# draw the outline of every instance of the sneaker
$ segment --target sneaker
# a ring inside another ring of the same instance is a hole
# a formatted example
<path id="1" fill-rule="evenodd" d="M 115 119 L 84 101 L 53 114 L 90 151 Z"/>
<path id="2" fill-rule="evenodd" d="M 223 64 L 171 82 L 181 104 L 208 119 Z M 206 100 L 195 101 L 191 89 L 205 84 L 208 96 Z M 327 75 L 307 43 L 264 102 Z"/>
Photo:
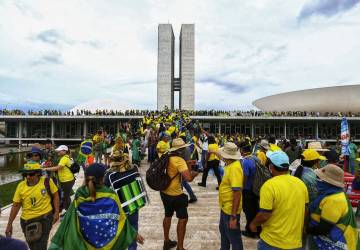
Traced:
<path id="1" fill-rule="evenodd" d="M 188 202 L 190 203 L 193 203 L 197 201 L 197 198 L 191 198 L 191 200 L 190 198 Z"/>
<path id="2" fill-rule="evenodd" d="M 198 186 L 206 187 L 206 185 L 200 182 L 199 184 L 198 182 Z"/>
<path id="3" fill-rule="evenodd" d="M 168 241 L 164 241 L 163 250 L 168 250 L 177 246 L 177 241 L 166 240 Z"/>
<path id="4" fill-rule="evenodd" d="M 253 239 L 257 238 L 256 233 L 252 233 L 247 231 L 241 231 L 241 234 L 246 237 L 253 238 Z"/>

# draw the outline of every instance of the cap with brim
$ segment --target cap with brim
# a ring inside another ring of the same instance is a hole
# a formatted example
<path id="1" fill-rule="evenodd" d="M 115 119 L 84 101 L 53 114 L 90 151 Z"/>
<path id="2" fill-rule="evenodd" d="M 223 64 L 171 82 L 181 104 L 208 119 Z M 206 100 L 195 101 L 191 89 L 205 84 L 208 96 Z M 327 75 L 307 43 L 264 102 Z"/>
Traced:
<path id="1" fill-rule="evenodd" d="M 68 151 L 68 147 L 65 145 L 60 145 L 59 147 L 54 150 L 58 151 Z"/>
<path id="2" fill-rule="evenodd" d="M 35 172 L 41 172 L 41 165 L 39 163 L 35 162 L 30 162 L 32 163 L 28 163 L 24 164 L 23 168 L 18 171 L 24 173 Z"/>
<path id="3" fill-rule="evenodd" d="M 238 150 L 238 148 L 234 143 L 230 142 L 229 142 L 225 144 L 224 147 L 219 150 L 219 154 L 220 154 L 222 158 L 227 159 L 239 160 L 241 158 L 241 154 Z"/>
<path id="4" fill-rule="evenodd" d="M 190 146 L 190 144 L 185 144 L 185 143 L 182 138 L 177 138 L 173 140 L 172 145 L 172 147 L 167 151 L 172 152 L 178 150 L 182 148 L 185 148 Z"/>
<path id="5" fill-rule="evenodd" d="M 302 157 L 303 155 L 305 161 L 320 160 L 326 160 L 326 157 L 321 155 L 316 151 L 318 150 L 312 149 L 305 149 L 302 154 Z"/>
<path id="6" fill-rule="evenodd" d="M 263 141 L 262 139 L 259 146 L 264 149 L 267 150 L 271 149 L 270 148 L 269 142 L 267 140 L 263 139 Z"/>
<path id="7" fill-rule="evenodd" d="M 287 169 L 285 168 L 289 168 L 290 164 L 289 162 L 289 158 L 286 153 L 280 150 L 274 151 L 269 150 L 268 152 L 267 150 L 266 156 L 271 162 L 271 163 L 277 167 Z"/>
<path id="8" fill-rule="evenodd" d="M 326 149 L 322 148 L 321 142 L 317 141 L 313 141 L 315 142 L 309 142 L 308 145 L 308 149 L 313 149 L 319 152 L 325 152 L 330 150 L 328 149 Z"/>
<path id="9" fill-rule="evenodd" d="M 31 152 L 30 151 L 27 155 L 28 157 L 32 157 L 34 154 L 38 154 L 40 157 L 41 160 L 43 158 L 43 154 L 42 150 L 36 147 L 32 147 Z"/>
<path id="10" fill-rule="evenodd" d="M 314 171 L 315 173 L 321 180 L 326 182 L 337 187 L 343 188 L 344 186 L 344 172 L 341 168 L 337 166 L 332 164 L 329 164 L 324 167 L 320 169 L 317 169 Z"/>

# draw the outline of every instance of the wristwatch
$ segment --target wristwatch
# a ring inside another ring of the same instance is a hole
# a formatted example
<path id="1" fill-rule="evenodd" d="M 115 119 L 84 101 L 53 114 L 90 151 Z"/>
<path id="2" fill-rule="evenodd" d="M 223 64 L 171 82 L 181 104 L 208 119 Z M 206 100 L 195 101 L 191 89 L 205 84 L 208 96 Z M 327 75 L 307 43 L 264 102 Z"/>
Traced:
<path id="1" fill-rule="evenodd" d="M 230 215 L 230 218 L 233 219 L 237 219 L 237 216 L 235 215 Z"/>

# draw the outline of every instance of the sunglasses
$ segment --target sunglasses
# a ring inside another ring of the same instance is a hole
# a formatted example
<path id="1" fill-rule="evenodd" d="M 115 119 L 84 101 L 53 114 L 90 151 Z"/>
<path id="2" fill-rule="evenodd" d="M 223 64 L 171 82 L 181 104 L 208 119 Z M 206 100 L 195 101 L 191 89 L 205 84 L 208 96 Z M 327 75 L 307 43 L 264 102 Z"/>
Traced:
<path id="1" fill-rule="evenodd" d="M 32 173 L 23 173 L 24 178 L 25 177 L 29 176 L 32 177 L 36 175 L 36 173 L 34 172 L 30 172 Z"/>

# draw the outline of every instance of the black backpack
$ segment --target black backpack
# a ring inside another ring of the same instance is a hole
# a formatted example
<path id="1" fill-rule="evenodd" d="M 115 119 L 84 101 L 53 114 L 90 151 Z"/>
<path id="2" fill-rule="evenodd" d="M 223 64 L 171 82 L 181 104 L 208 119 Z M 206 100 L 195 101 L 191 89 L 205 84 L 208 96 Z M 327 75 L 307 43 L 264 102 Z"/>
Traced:
<path id="1" fill-rule="evenodd" d="M 170 157 L 176 155 L 173 153 L 166 152 L 158 159 L 154 161 L 146 172 L 146 181 L 150 188 L 156 191 L 162 191 L 167 189 L 171 183 L 173 179 L 175 179 L 178 175 L 178 174 L 171 178 L 169 177 L 168 172 L 168 166 Z"/>
<path id="2" fill-rule="evenodd" d="M 272 177 L 272 176 L 268 168 L 267 167 L 262 165 L 260 161 L 257 157 L 253 157 L 256 167 L 256 172 L 254 178 L 252 189 L 253 193 L 257 195 L 258 196 L 260 196 L 260 190 L 262 186 L 266 181 Z"/>
<path id="3" fill-rule="evenodd" d="M 69 168 L 70 170 L 73 174 L 78 173 L 79 173 L 80 169 L 80 165 L 75 161 L 74 161 Z"/>

